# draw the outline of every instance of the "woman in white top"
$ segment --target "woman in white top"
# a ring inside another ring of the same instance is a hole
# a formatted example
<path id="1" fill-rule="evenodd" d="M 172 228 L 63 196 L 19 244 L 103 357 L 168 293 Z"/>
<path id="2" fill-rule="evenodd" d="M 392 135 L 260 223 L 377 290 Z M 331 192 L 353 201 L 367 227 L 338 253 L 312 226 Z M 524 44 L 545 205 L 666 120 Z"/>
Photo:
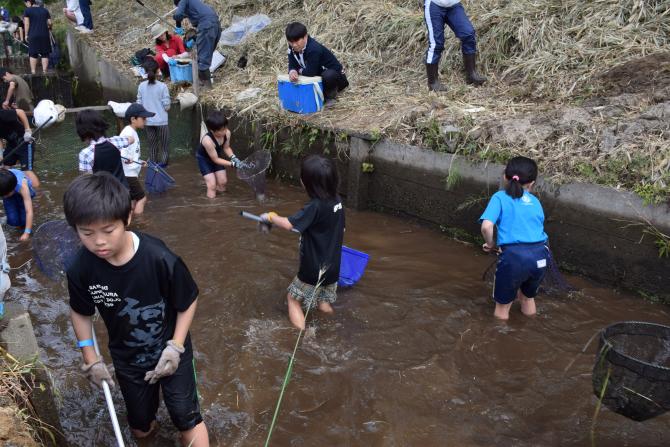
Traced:
<path id="1" fill-rule="evenodd" d="M 169 137 L 168 116 L 167 112 L 170 107 L 170 96 L 167 86 L 156 78 L 159 67 L 155 60 L 151 59 L 146 61 L 143 66 L 147 74 L 148 78 L 139 85 L 138 89 L 137 102 L 141 104 L 148 111 L 155 113 L 155 116 L 147 119 L 145 130 L 146 130 L 149 149 L 149 160 L 153 161 L 162 167 L 166 167 L 169 161 Z"/>

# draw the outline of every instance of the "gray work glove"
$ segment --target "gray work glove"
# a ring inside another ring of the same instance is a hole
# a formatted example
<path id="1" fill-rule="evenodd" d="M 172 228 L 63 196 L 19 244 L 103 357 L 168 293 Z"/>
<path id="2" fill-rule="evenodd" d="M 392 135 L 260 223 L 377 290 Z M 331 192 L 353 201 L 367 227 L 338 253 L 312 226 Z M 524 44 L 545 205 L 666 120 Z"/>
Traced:
<path id="1" fill-rule="evenodd" d="M 230 159 L 231 163 L 233 168 L 238 169 L 241 167 L 242 167 L 242 162 L 237 156 L 233 155 Z"/>
<path id="2" fill-rule="evenodd" d="M 105 364 L 102 357 L 98 357 L 96 361 L 90 364 L 81 364 L 81 370 L 90 382 L 100 388 L 102 388 L 102 382 L 103 380 L 107 382 L 110 388 L 114 388 L 115 384 L 112 378 L 110 370 L 113 371 L 113 368 L 108 368 Z"/>
<path id="3" fill-rule="evenodd" d="M 155 384 L 160 379 L 174 374 L 178 367 L 180 360 L 180 355 L 185 352 L 185 347 L 179 347 L 173 340 L 169 340 L 166 347 L 163 351 L 157 364 L 154 370 L 148 371 L 145 375 L 144 380 L 149 382 L 149 384 Z"/>
<path id="4" fill-rule="evenodd" d="M 34 140 L 32 134 L 31 130 L 26 130 L 24 133 L 23 138 L 24 142 L 29 143 L 33 141 Z"/>
<path id="5" fill-rule="evenodd" d="M 270 219 L 269 214 L 270 213 L 264 213 L 259 216 L 261 220 L 262 221 L 258 223 L 258 231 L 262 233 L 263 234 L 268 234 L 271 230 L 273 225 Z"/>

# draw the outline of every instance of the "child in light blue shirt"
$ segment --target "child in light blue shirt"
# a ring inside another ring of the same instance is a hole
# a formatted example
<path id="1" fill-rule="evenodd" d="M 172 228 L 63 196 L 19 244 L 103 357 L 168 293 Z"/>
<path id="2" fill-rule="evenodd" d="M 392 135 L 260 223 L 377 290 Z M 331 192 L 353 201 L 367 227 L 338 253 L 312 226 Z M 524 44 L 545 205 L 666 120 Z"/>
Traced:
<path id="1" fill-rule="evenodd" d="M 497 192 L 493 195 L 480 219 L 482 234 L 485 240 L 483 247 L 485 252 L 499 251 L 499 257 L 495 275 L 493 297 L 496 303 L 494 316 L 502 320 L 508 320 L 510 307 L 516 298 L 520 300 L 522 312 L 529 317 L 536 314 L 534 298 L 545 275 L 549 253 L 546 243 L 548 237 L 544 230 L 544 213 L 540 202 L 531 192 L 537 177 L 537 164 L 527 157 L 514 157 L 507 164 L 503 177 L 505 189 Z M 494 238 L 494 227 L 497 227 L 497 244 Z"/>

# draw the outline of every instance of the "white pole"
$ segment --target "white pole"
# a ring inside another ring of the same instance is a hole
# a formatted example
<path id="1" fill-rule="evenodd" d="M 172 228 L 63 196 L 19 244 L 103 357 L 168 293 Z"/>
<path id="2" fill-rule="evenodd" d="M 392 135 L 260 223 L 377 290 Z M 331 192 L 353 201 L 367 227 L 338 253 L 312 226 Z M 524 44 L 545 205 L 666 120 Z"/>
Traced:
<path id="1" fill-rule="evenodd" d="M 112 421 L 113 427 L 117 441 L 118 447 L 125 447 L 125 446 L 121 432 L 116 413 L 109 386 L 107 381 L 102 380 L 102 387 L 104 392 L 109 414 Z M 94 344 L 94 348 L 97 355 L 100 356 L 100 352 L 94 327 L 92 327 L 92 336 Z"/>

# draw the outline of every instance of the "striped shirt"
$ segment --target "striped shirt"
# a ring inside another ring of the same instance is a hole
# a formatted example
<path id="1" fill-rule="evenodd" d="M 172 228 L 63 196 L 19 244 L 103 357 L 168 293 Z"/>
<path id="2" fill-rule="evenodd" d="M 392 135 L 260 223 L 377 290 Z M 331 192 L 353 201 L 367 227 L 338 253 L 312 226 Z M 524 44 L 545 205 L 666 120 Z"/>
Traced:
<path id="1" fill-rule="evenodd" d="M 85 148 L 79 152 L 79 172 L 93 172 L 94 152 L 95 145 L 103 142 L 108 141 L 119 149 L 125 148 L 130 145 L 128 138 L 124 137 L 117 136 L 113 137 L 102 137 L 95 141 L 93 141 Z"/>

